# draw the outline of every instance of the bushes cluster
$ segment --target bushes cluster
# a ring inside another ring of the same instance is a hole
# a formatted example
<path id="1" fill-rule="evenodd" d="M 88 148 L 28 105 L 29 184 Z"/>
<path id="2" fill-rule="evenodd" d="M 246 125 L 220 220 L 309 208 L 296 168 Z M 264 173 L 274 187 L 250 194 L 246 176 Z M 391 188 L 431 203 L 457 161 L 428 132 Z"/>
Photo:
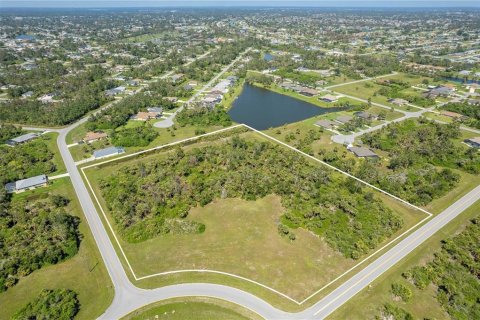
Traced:
<path id="1" fill-rule="evenodd" d="M 73 290 L 63 289 L 50 290 L 44 289 L 35 300 L 29 303 L 12 317 L 13 320 L 38 319 L 38 320 L 45 319 L 70 320 L 73 319 L 79 310 L 79 302 L 77 298 L 77 295 Z"/>

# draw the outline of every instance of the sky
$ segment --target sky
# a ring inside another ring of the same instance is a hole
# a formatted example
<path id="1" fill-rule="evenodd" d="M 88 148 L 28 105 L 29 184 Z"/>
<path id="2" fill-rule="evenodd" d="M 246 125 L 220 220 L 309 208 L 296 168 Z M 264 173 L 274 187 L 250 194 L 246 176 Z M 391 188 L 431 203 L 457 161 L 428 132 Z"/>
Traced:
<path id="1" fill-rule="evenodd" d="M 442 7 L 480 7 L 480 0 L 452 0 L 448 1 L 440 0 L 422 0 L 418 1 L 404 0 L 329 0 L 307 1 L 301 0 L 297 1 L 293 0 L 260 0 L 256 1 L 248 0 L 177 0 L 170 1 L 142 0 L 99 0 L 95 1 L 91 0 L 0 0 L 0 7 L 30 7 L 43 8 L 54 7 L 79 8 L 120 7 L 185 7 L 220 6 L 224 7 L 235 6 L 276 6 L 285 7 L 431 7 L 435 8 Z"/>

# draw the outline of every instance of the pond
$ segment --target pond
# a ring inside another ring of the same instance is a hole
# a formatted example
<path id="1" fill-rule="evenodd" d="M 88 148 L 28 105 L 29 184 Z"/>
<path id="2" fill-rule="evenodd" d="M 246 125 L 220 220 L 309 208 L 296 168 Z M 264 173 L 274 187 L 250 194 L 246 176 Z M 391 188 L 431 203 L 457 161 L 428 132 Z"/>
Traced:
<path id="1" fill-rule="evenodd" d="M 268 62 L 273 61 L 271 60 L 275 60 L 274 59 L 273 55 L 269 54 L 270 53 L 265 53 L 264 56 L 264 60 Z"/>
<path id="2" fill-rule="evenodd" d="M 319 115 L 339 111 L 343 108 L 323 108 L 304 101 L 280 94 L 261 88 L 246 84 L 240 96 L 235 100 L 229 113 L 234 122 L 246 124 L 258 130 L 265 130 L 274 127 L 282 126 L 282 125 L 296 122 Z"/>
<path id="3" fill-rule="evenodd" d="M 465 80 L 464 78 L 452 77 L 444 77 L 443 79 L 445 80 L 454 82 L 464 84 L 480 84 L 480 80 L 476 80 L 470 79 Z"/>

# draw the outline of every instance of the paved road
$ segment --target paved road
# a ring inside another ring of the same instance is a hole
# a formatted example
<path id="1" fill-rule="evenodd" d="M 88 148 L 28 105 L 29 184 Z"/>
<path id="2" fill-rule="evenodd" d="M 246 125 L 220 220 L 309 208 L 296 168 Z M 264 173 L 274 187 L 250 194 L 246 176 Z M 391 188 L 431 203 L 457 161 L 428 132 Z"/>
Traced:
<path id="1" fill-rule="evenodd" d="M 205 85 L 198 91 L 187 101 L 179 108 L 173 113 L 168 116 L 167 118 L 155 123 L 154 126 L 158 128 L 166 128 L 171 127 L 174 123 L 173 121 L 177 114 L 183 110 L 185 106 L 192 102 L 199 96 L 205 92 L 208 89 L 226 72 L 236 63 L 247 53 L 253 48 L 249 48 L 242 53 L 233 61 L 228 65 L 223 68 L 220 72 Z"/>
<path id="2" fill-rule="evenodd" d="M 478 186 L 445 210 L 422 226 L 383 255 L 351 278 L 311 308 L 314 312 L 315 318 L 321 319 L 325 318 L 347 301 L 407 255 L 465 210 L 480 199 L 480 186 Z"/>
<path id="3" fill-rule="evenodd" d="M 226 300 L 252 310 L 267 319 L 303 319 L 322 318 L 326 317 L 405 256 L 433 234 L 480 198 L 480 186 L 476 188 L 398 244 L 347 281 L 326 297 L 300 313 L 287 313 L 277 309 L 261 299 L 247 292 L 227 286 L 201 283 L 174 285 L 151 290 L 141 289 L 132 284 L 126 273 L 83 181 L 67 146 L 66 137 L 69 132 L 88 119 L 86 117 L 64 129 L 56 129 L 59 134 L 57 141 L 60 152 L 87 221 L 113 284 L 115 292 L 113 302 L 99 319 L 117 319 L 126 314 L 153 302 L 176 297 L 195 296 L 207 296 Z"/>

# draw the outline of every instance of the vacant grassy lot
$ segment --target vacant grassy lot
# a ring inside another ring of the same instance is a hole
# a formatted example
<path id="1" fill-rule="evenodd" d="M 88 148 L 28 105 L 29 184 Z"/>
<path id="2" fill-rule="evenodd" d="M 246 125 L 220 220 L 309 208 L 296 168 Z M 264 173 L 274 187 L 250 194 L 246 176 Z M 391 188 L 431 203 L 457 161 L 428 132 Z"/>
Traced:
<path id="1" fill-rule="evenodd" d="M 110 304 L 113 297 L 113 289 L 108 275 L 80 207 L 75 194 L 68 178 L 63 178 L 51 182 L 50 186 L 46 188 L 41 188 L 16 195 L 14 199 L 44 197 L 50 194 L 62 194 L 71 200 L 67 212 L 80 217 L 81 221 L 79 229 L 83 236 L 78 253 L 74 257 L 59 264 L 44 267 L 21 279 L 15 286 L 0 294 L 0 304 L 1 308 L 0 319 L 9 319 L 18 310 L 38 296 L 42 289 L 68 288 L 77 292 L 80 303 L 80 311 L 75 319 L 89 320 L 98 317 Z"/>
<path id="2" fill-rule="evenodd" d="M 221 300 L 203 297 L 191 297 L 189 298 L 181 298 L 171 299 L 147 306 L 136 311 L 122 318 L 122 320 L 145 320 L 149 319 L 182 320 L 186 319 L 207 320 L 222 320 L 226 319 L 231 320 L 251 320 L 262 319 L 256 314 L 237 305 Z"/>
<path id="3" fill-rule="evenodd" d="M 50 175 L 52 175 L 61 174 L 66 172 L 66 169 L 63 160 L 61 156 L 57 145 L 57 141 L 58 133 L 52 132 L 42 135 L 42 138 L 45 142 L 49 149 L 50 150 L 54 153 L 54 156 L 52 160 L 56 167 L 56 171 Z"/>
<path id="4" fill-rule="evenodd" d="M 437 288 L 431 284 L 426 289 L 420 290 L 403 278 L 401 274 L 415 266 L 422 265 L 432 260 L 434 253 L 440 250 L 442 240 L 462 231 L 467 224 L 468 220 L 479 214 L 480 210 L 480 202 L 477 202 L 454 220 L 425 242 L 412 253 L 394 267 L 385 273 L 368 287 L 362 291 L 344 305 L 329 317 L 329 319 L 371 319 L 380 314 L 383 305 L 388 302 L 402 308 L 411 313 L 414 319 L 450 319 L 437 300 L 436 295 Z M 409 302 L 396 301 L 391 293 L 391 285 L 396 282 L 401 283 L 407 286 L 412 290 L 413 295 Z"/>
<path id="5" fill-rule="evenodd" d="M 371 97 L 371 101 L 380 104 L 397 109 L 407 111 L 419 111 L 420 109 L 414 107 L 406 106 L 399 106 L 392 104 L 388 102 L 388 98 L 379 94 L 375 95 L 376 92 L 382 88 L 382 86 L 375 83 L 375 79 L 371 81 L 369 81 L 358 83 L 349 84 L 333 88 L 332 91 L 340 93 L 367 100 Z"/>
<path id="6" fill-rule="evenodd" d="M 119 240 L 136 274 L 140 277 L 162 272 L 185 269 L 208 269 L 231 273 L 251 279 L 272 287 L 298 300 L 302 300 L 359 261 L 346 258 L 340 253 L 328 246 L 325 240 L 301 228 L 293 230 L 297 238 L 292 242 L 278 233 L 277 224 L 284 211 L 278 196 L 270 195 L 255 201 L 247 201 L 236 198 L 218 199 L 205 206 L 191 209 L 187 219 L 202 223 L 206 226 L 205 232 L 200 234 L 169 234 L 138 243 L 129 243 Z M 421 213 L 413 211 L 387 197 L 380 196 L 392 210 L 401 216 L 405 222 L 404 227 L 390 238 L 400 234 L 425 216 Z M 98 188 L 98 181 L 119 168 L 115 166 L 105 166 L 99 169 L 90 168 L 86 172 L 96 191 L 97 197 L 101 195 Z M 135 161 L 150 161 L 162 155 L 154 154 L 141 159 L 132 159 L 128 163 Z M 204 273 L 199 281 L 216 280 L 216 275 Z M 182 279 L 190 274 L 179 274 L 177 281 L 182 283 Z M 146 282 L 156 280 L 152 278 L 141 282 L 147 286 Z M 106 208 L 104 201 L 100 198 L 101 205 Z M 251 137 L 258 137 L 251 133 L 246 133 Z M 119 167 L 128 164 L 124 161 Z M 385 240 L 382 244 L 389 242 Z"/>

